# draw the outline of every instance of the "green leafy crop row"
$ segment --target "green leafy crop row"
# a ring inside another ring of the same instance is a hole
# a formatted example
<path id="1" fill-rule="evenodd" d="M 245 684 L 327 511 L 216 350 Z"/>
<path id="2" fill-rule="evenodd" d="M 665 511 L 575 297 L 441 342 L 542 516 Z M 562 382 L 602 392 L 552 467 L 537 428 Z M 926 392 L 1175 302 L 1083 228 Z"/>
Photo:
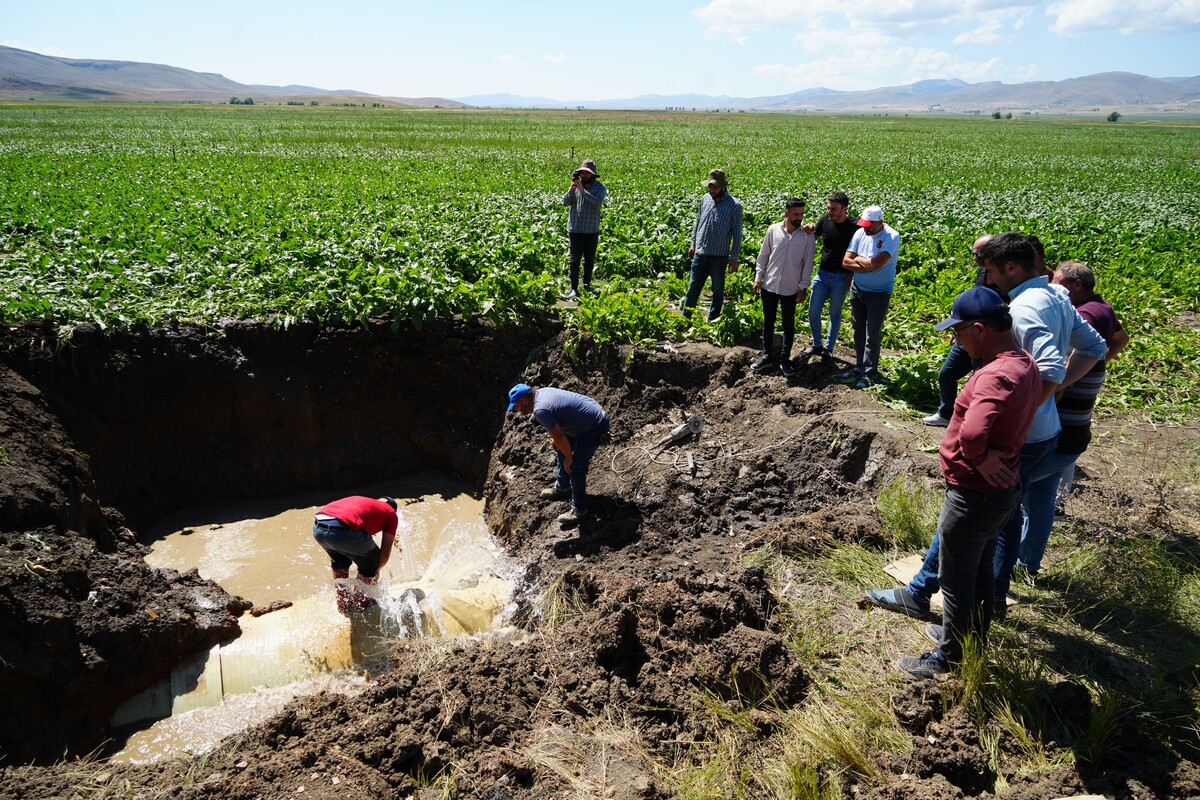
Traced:
<path id="1" fill-rule="evenodd" d="M 1184 418 L 1198 394 L 1200 239 L 1200 128 L 1035 120 L 997 127 L 989 121 L 799 115 L 346 110 L 251 107 L 0 107 L 0 322 L 46 317 L 63 324 L 247 318 L 349 323 L 380 316 L 418 324 L 438 316 L 484 314 L 504 324 L 552 311 L 565 274 L 565 208 L 558 203 L 579 160 L 594 157 L 610 192 L 601 233 L 598 274 L 607 291 L 565 312 L 572 336 L 627 342 L 703 337 L 725 345 L 754 336 L 762 317 L 749 286 L 760 237 L 791 194 L 804 197 L 813 220 L 834 188 L 849 192 L 855 209 L 878 202 L 903 238 L 897 286 L 883 344 L 900 353 L 884 365 L 907 397 L 920 398 L 948 345 L 930 328 L 972 278 L 969 245 L 980 232 L 1016 229 L 1039 234 L 1052 262 L 1079 258 L 1097 270 L 1102 293 L 1115 305 L 1134 341 L 1115 365 L 1103 403 L 1160 417 Z M 686 285 L 688 239 L 704 176 L 711 167 L 724 167 L 747 212 L 743 267 L 729 282 L 727 311 L 715 324 L 691 323 L 674 312 Z"/>

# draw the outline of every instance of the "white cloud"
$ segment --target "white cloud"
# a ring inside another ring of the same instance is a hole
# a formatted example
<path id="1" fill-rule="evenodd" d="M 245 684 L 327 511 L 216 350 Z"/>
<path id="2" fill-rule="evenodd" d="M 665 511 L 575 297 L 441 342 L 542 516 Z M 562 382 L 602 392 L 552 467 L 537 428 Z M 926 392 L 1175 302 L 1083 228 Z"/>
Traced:
<path id="1" fill-rule="evenodd" d="M 1185 32 L 1200 30 L 1200 0 L 1067 0 L 1048 5 L 1046 14 L 1053 18 L 1050 30 L 1061 35 L 1071 36 L 1100 31 L 1116 30 L 1124 34 Z"/>
<path id="2" fill-rule="evenodd" d="M 961 33 L 954 37 L 953 43 L 957 45 L 972 44 L 987 44 L 999 41 L 1003 38 L 1001 34 L 1002 22 L 998 19 L 991 19 L 986 21 L 973 30 Z"/>
<path id="3" fill-rule="evenodd" d="M 518 59 L 515 55 L 507 53 L 499 55 L 499 60 L 503 63 L 517 63 Z"/>
<path id="4" fill-rule="evenodd" d="M 5 39 L 0 41 L 0 45 L 37 53 L 48 56 L 61 57 L 63 58 L 68 57 L 64 51 L 55 46 L 51 46 L 39 49 L 27 46 L 16 40 Z"/>
<path id="5" fill-rule="evenodd" d="M 559 53 L 557 54 L 549 54 L 543 57 L 542 61 L 549 63 L 560 64 L 565 63 L 566 59 L 565 53 Z"/>
<path id="6" fill-rule="evenodd" d="M 754 69 L 756 77 L 782 80 L 794 85 L 817 86 L 843 90 L 853 90 L 868 86 L 903 85 L 929 79 L 961 79 L 968 82 L 998 80 L 1003 64 L 997 56 L 982 62 L 962 60 L 952 54 L 932 48 L 899 47 L 895 48 L 863 48 L 795 65 L 765 64 Z"/>

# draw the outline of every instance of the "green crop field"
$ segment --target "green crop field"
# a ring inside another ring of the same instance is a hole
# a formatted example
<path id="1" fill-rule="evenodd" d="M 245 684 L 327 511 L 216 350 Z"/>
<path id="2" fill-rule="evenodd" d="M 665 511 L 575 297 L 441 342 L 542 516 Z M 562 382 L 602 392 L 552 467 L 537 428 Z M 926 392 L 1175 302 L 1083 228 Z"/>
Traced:
<path id="1" fill-rule="evenodd" d="M 723 167 L 747 212 L 743 262 L 751 265 L 765 229 L 791 194 L 807 199 L 814 219 L 830 190 L 845 189 L 857 208 L 878 202 L 902 237 L 898 283 L 885 331 L 885 346 L 900 352 L 883 363 L 894 397 L 928 403 L 947 342 L 930 328 L 974 275 L 968 248 L 978 233 L 1015 229 L 1040 235 L 1051 263 L 1070 258 L 1090 263 L 1133 338 L 1113 369 L 1101 406 L 1157 420 L 1185 420 L 1200 394 L 1200 127 L 1073 121 L 733 114 L 581 113 L 242 107 L 4 107 L 0 110 L 0 322 L 48 318 L 63 326 L 87 321 L 107 326 L 186 320 L 208 323 L 230 318 L 347 323 L 381 317 L 419 324 L 437 316 L 483 313 L 504 324 L 552 311 L 566 273 L 565 208 L 559 202 L 571 172 L 584 157 L 595 159 L 609 191 L 597 269 L 606 292 L 565 313 L 572 336 L 632 342 L 705 338 L 725 345 L 754 337 L 761 315 L 750 291 L 751 270 L 732 275 L 725 315 L 713 325 L 689 322 L 673 312 L 686 285 L 688 236 L 708 169 Z"/>

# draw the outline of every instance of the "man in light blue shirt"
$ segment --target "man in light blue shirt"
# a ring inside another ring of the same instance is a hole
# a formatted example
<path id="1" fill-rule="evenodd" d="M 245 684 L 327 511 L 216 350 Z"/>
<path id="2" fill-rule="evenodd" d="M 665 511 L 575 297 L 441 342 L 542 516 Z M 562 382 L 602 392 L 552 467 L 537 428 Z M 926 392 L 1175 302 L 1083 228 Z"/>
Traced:
<path id="1" fill-rule="evenodd" d="M 712 298 L 708 320 L 713 322 L 720 314 L 723 306 L 726 269 L 736 271 L 739 262 L 742 237 L 743 208 L 741 202 L 727 192 L 727 180 L 724 171 L 715 168 L 702 183 L 709 192 L 702 200 L 692 231 L 692 243 L 688 252 L 691 263 L 690 281 L 683 304 L 684 313 L 688 314 L 697 303 L 705 281 L 712 277 Z"/>
<path id="2" fill-rule="evenodd" d="M 1038 265 L 1034 249 L 1024 234 L 1012 232 L 997 235 L 979 248 L 979 259 L 985 268 L 988 283 L 1009 296 L 1014 336 L 1019 346 L 1033 357 L 1042 380 L 1042 399 L 1020 453 L 1019 477 L 1022 489 L 1022 514 L 1015 514 L 999 533 L 994 561 L 995 591 L 993 612 L 1000 617 L 1004 616 L 1012 569 L 1018 558 L 1026 514 L 1046 513 L 1029 505 L 1030 491 L 1043 481 L 1056 479 L 1057 471 L 1046 468 L 1048 456 L 1054 452 L 1060 428 L 1054 397 L 1057 388 L 1068 386 L 1087 373 L 1108 349 L 1103 339 L 1076 311 L 1065 294 L 1050 288 L 1048 279 Z M 930 598 L 938 591 L 939 537 L 935 537 L 920 571 L 905 588 L 868 590 L 866 596 L 870 603 L 913 616 L 928 616 Z M 1054 515 L 1052 502 L 1048 514 Z"/>
<path id="3" fill-rule="evenodd" d="M 846 376 L 855 381 L 855 388 L 866 388 L 879 379 L 878 368 L 883 323 L 894 287 L 900 237 L 896 231 L 883 222 L 883 210 L 879 205 L 872 205 L 863 210 L 858 221 L 859 230 L 855 234 L 843 258 L 843 267 L 853 273 L 850 304 L 852 316 L 856 366 Z"/>

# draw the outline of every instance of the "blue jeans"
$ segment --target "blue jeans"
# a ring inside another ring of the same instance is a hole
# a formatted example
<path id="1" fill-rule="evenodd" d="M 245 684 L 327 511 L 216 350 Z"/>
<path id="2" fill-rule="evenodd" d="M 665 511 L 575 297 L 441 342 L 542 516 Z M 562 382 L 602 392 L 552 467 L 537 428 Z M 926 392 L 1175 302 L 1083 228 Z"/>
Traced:
<path id="1" fill-rule="evenodd" d="M 808 315 L 813 347 L 824 347 L 828 350 L 834 349 L 840 329 L 844 304 L 849 288 L 846 275 L 820 270 L 812 280 Z M 828 300 L 829 306 L 829 332 L 823 346 L 821 334 L 822 328 L 821 316 L 822 310 Z"/>
<path id="2" fill-rule="evenodd" d="M 1001 492 L 989 493 L 949 486 L 939 514 L 938 538 L 941 542 L 938 575 L 943 597 L 943 628 L 938 650 L 946 662 L 955 663 L 962 659 L 963 640 L 968 633 L 975 633 L 981 643 L 985 642 L 993 611 L 991 600 L 994 592 L 994 553 L 1000 528 L 1013 516 L 1020 503 L 1020 486 L 1014 486 Z"/>
<path id="3" fill-rule="evenodd" d="M 1003 602 L 1008 589 L 1012 570 L 1017 558 L 1023 524 L 1023 515 L 1015 513 L 1002 529 L 997 541 L 994 563 L 995 597 Z M 927 604 L 934 593 L 939 590 L 938 570 L 940 547 L 940 539 L 936 533 L 920 570 L 905 588 L 909 595 L 919 603 Z M 1022 507 L 1026 502 L 1026 492 L 1033 474 L 1056 447 L 1057 435 L 1047 440 L 1025 445 L 1020 452 L 1020 485 L 1022 489 Z"/>
<path id="4" fill-rule="evenodd" d="M 1078 459 L 1078 454 L 1066 454 L 1054 452 L 1048 456 L 1039 470 L 1032 478 L 1032 484 L 1029 489 L 1024 528 L 1022 532 L 1018 563 L 1031 572 L 1036 572 L 1041 569 L 1041 560 L 1053 525 L 1058 489 L 1064 470 Z"/>
<path id="5" fill-rule="evenodd" d="M 878 379 L 878 368 L 883 324 L 890 302 L 891 292 L 869 292 L 860 290 L 857 286 L 852 286 L 850 294 L 850 305 L 852 317 L 854 346 L 856 354 L 856 366 L 863 375 L 873 381 Z"/>
<path id="6" fill-rule="evenodd" d="M 706 255 L 696 252 L 691 263 L 690 280 L 683 305 L 685 310 L 695 307 L 706 280 L 711 277 L 712 285 L 712 297 L 708 321 L 714 321 L 720 314 L 723 306 L 726 272 L 730 258 L 730 255 Z"/>
<path id="7" fill-rule="evenodd" d="M 600 445 L 607 440 L 610 427 L 609 418 L 606 414 L 601 423 L 590 430 L 574 437 L 566 436 L 572 447 L 572 459 L 571 472 L 567 474 L 563 454 L 556 449 L 557 471 L 557 488 L 564 488 L 570 485 L 572 496 L 571 501 L 574 508 L 581 513 L 587 511 L 587 496 L 586 491 L 587 475 L 592 457 Z"/>
<path id="8" fill-rule="evenodd" d="M 371 537 L 365 531 L 352 528 L 339 520 L 316 520 L 313 529 L 313 537 L 329 556 L 333 570 L 348 570 L 352 562 L 357 565 L 359 577 L 371 578 L 377 575 L 380 550 Z"/>
<path id="9" fill-rule="evenodd" d="M 939 371 L 938 378 L 940 403 L 937 413 L 944 419 L 949 420 L 953 414 L 953 406 L 958 394 L 958 382 L 976 368 L 981 362 L 972 359 L 964 347 L 955 342 L 948 353 Z"/>

